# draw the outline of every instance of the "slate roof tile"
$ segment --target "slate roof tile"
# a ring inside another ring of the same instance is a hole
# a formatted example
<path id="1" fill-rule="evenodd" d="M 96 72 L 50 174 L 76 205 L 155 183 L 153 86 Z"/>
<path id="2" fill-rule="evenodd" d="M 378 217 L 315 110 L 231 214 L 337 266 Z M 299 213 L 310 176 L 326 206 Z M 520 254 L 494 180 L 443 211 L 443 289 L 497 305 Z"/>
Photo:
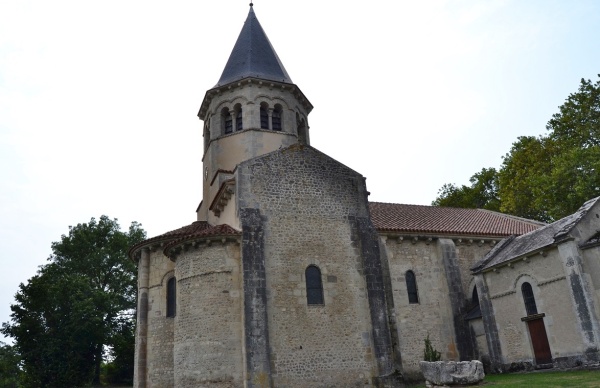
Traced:
<path id="1" fill-rule="evenodd" d="M 293 83 L 258 20 L 251 5 L 247 18 L 231 53 L 227 63 L 219 80 L 217 86 L 224 85 L 248 77 L 254 77 L 274 81 L 288 83 Z"/>
<path id="2" fill-rule="evenodd" d="M 500 243 L 481 260 L 472 267 L 472 271 L 481 271 L 523 256 L 529 253 L 541 250 L 546 247 L 564 240 L 570 238 L 570 232 L 587 213 L 592 206 L 600 199 L 600 196 L 588 201 L 578 209 L 578 211 L 553 223 L 520 236 L 515 236 L 509 240 Z"/>

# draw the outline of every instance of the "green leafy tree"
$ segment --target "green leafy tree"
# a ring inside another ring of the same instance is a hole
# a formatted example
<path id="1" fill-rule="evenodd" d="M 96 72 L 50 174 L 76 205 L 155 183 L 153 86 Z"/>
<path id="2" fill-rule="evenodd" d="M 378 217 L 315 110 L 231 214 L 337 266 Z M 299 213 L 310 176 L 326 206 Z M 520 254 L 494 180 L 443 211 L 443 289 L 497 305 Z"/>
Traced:
<path id="1" fill-rule="evenodd" d="M 492 201 L 493 206 L 484 207 L 523 217 L 550 222 L 566 216 L 576 211 L 585 201 L 600 195 L 600 80 L 595 83 L 589 80 L 582 79 L 578 91 L 571 94 L 559 108 L 559 112 L 553 115 L 546 127 L 549 132 L 545 136 L 535 137 L 519 137 L 505 157 L 496 179 L 496 196 Z M 471 179 L 472 187 L 466 186 L 444 185 L 433 204 L 441 206 L 476 207 L 483 207 L 477 194 L 482 190 L 486 193 L 485 185 L 478 187 L 477 173 Z"/>
<path id="2" fill-rule="evenodd" d="M 555 219 L 563 217 L 575 211 L 584 202 L 589 199 L 600 195 L 600 80 L 593 84 L 590 80 L 581 79 L 578 91 L 569 95 L 564 104 L 559 107 L 559 112 L 553 115 L 546 127 L 550 132 L 547 139 L 547 146 L 551 151 L 551 170 L 548 182 L 549 186 L 548 197 L 551 206 L 550 211 Z"/>
<path id="3" fill-rule="evenodd" d="M 600 81 L 593 83 L 589 80 L 582 79 L 578 91 L 569 95 L 564 104 L 559 107 L 559 112 L 553 115 L 546 127 L 549 133 L 538 138 L 528 137 L 520 137 L 505 157 L 500 172 L 500 196 L 502 201 L 501 210 L 515 215 L 547 221 L 552 221 L 566 216 L 576 211 L 586 200 L 600 195 Z"/>
<path id="4" fill-rule="evenodd" d="M 22 371 L 20 367 L 21 362 L 21 358 L 14 346 L 8 345 L 4 343 L 0 342 L 0 387 L 7 388 L 17 388 L 21 386 L 20 382 L 22 378 Z"/>
<path id="5" fill-rule="evenodd" d="M 146 234 L 138 223 L 132 223 L 128 232 L 122 232 L 116 220 L 103 216 L 98 221 L 92 217 L 91 222 L 69 227 L 69 234 L 61 236 L 61 240 L 52 244 L 52 254 L 49 260 L 27 284 L 21 284 L 15 297 L 16 303 L 11 306 L 11 322 L 3 324 L 2 333 L 15 339 L 15 345 L 21 355 L 26 376 L 25 386 L 57 387 L 99 384 L 101 365 L 107 348 L 111 349 L 113 362 L 122 361 L 121 367 L 128 371 L 121 371 L 124 381 L 131 379 L 133 372 L 133 360 L 126 361 L 133 353 L 133 338 L 136 279 L 135 265 L 127 257 L 128 247 L 144 239 Z"/>
<path id="6" fill-rule="evenodd" d="M 519 137 L 517 142 L 513 143 L 511 150 L 503 159 L 503 164 L 499 174 L 499 196 L 501 200 L 500 211 L 522 217 L 544 221 L 551 221 L 552 217 L 548 210 L 549 204 L 546 195 L 550 173 L 549 155 L 551 151 L 546 143 L 546 139 L 542 137 Z"/>
<path id="7" fill-rule="evenodd" d="M 498 195 L 498 174 L 495 168 L 483 168 L 481 171 L 473 175 L 470 179 L 471 186 L 463 185 L 459 187 L 453 184 L 446 184 L 438 191 L 438 196 L 432 205 L 437 206 L 467 208 L 479 208 L 497 211 L 500 209 L 500 201 Z"/>

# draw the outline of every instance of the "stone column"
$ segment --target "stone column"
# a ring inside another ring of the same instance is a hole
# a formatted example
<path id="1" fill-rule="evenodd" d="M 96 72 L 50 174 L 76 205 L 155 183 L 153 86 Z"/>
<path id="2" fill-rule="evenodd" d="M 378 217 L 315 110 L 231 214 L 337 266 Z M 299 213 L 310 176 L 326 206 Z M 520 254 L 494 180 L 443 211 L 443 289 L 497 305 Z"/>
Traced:
<path id="1" fill-rule="evenodd" d="M 272 388 L 272 381 L 268 323 L 266 277 L 264 243 L 264 228 L 265 220 L 258 209 L 242 208 L 239 213 L 242 226 L 242 259 L 244 303 L 244 325 L 246 368 L 246 388 Z"/>
<path id="2" fill-rule="evenodd" d="M 457 348 L 459 355 L 461 361 L 469 361 L 474 358 L 475 348 L 474 341 L 470 331 L 469 324 L 464 318 L 467 312 L 466 307 L 466 299 L 463 290 L 460 269 L 456 252 L 456 247 L 454 243 L 451 239 L 439 239 L 439 244 L 441 251 L 449 293 L 449 299 L 453 317 L 453 323 Z"/>
<path id="3" fill-rule="evenodd" d="M 243 108 L 247 111 L 243 114 L 244 124 L 244 128 L 260 128 L 260 106 L 255 104 L 255 103 L 251 101 L 246 103 L 246 106 Z M 257 110 L 258 107 L 258 112 Z"/>
<path id="4" fill-rule="evenodd" d="M 395 307 L 393 294 L 392 279 L 389 267 L 389 260 L 387 248 L 387 237 L 383 236 L 380 236 L 379 241 L 379 246 L 381 257 L 381 264 L 384 283 L 385 297 L 387 305 L 389 323 L 393 354 L 394 368 L 398 371 L 402 371 L 402 357 L 399 344 L 401 335 L 397 324 Z"/>
<path id="5" fill-rule="evenodd" d="M 147 335 L 148 313 L 149 270 L 150 253 L 148 248 L 143 248 L 141 254 L 141 258 L 138 263 L 138 299 L 136 341 L 135 345 L 136 349 L 135 353 L 134 387 L 139 388 L 145 388 L 147 376 Z"/>
<path id="6" fill-rule="evenodd" d="M 376 386 L 393 386 L 396 377 L 394 366 L 394 354 L 388 316 L 388 306 L 386 300 L 384 278 L 378 234 L 368 217 L 353 217 L 348 217 L 355 220 L 355 231 L 352 242 L 360 246 L 363 265 L 363 272 L 366 282 L 372 329 L 372 337 L 378 375 L 374 378 Z"/>
<path id="7" fill-rule="evenodd" d="M 268 128 L 269 130 L 273 130 L 272 120 L 273 108 L 268 108 Z"/>
<path id="8" fill-rule="evenodd" d="M 477 288 L 485 334 L 487 342 L 492 372 L 502 372 L 503 368 L 503 360 L 498 330 L 490 297 L 488 288 L 483 273 L 474 274 L 475 283 Z"/>
<path id="9" fill-rule="evenodd" d="M 582 261 L 576 241 L 568 241 L 558 245 L 558 249 L 565 272 L 569 286 L 577 323 L 582 336 L 585 354 L 589 361 L 595 362 L 600 360 L 599 348 L 600 336 L 598 317 L 594 307 L 594 289 L 590 282 L 588 275 L 583 272 L 582 267 Z"/>
<path id="10" fill-rule="evenodd" d="M 234 133 L 237 129 L 237 112 L 233 111 L 230 112 L 230 113 L 232 124 L 232 129 L 231 133 Z"/>

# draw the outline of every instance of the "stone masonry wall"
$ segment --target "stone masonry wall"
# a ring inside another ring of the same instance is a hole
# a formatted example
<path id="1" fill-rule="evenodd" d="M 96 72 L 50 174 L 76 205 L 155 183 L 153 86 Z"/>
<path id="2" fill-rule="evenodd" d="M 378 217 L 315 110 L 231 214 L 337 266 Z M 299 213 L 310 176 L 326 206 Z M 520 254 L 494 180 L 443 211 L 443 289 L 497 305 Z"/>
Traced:
<path id="1" fill-rule="evenodd" d="M 473 281 L 470 269 L 492 249 L 496 242 L 496 240 L 492 241 L 487 240 L 483 241 L 481 239 L 473 238 L 464 238 L 459 240 L 455 239 L 456 250 L 459 266 L 461 271 L 461 275 L 463 291 L 467 299 L 470 301 L 472 294 L 472 289 Z"/>
<path id="2" fill-rule="evenodd" d="M 243 385 L 242 315 L 240 261 L 240 246 L 236 243 L 225 243 L 215 242 L 210 245 L 204 244 L 184 252 L 177 257 L 176 267 L 178 308 L 175 320 L 175 343 L 174 350 L 175 372 L 175 387 L 238 387 Z"/>
<path id="3" fill-rule="evenodd" d="M 423 241 L 414 242 L 392 238 L 388 238 L 385 244 L 389 261 L 389 268 L 396 312 L 395 319 L 399 334 L 399 344 L 402 361 L 403 372 L 406 377 L 414 379 L 421 377 L 419 362 L 423 360 L 424 341 L 428 334 L 433 345 L 442 355 L 442 360 L 459 360 L 454 339 L 453 319 L 448 296 L 448 289 L 444 267 L 440 253 L 435 241 L 430 243 Z M 405 275 L 408 270 L 412 270 L 415 274 L 418 290 L 419 304 L 409 304 Z"/>
<path id="4" fill-rule="evenodd" d="M 588 249 L 582 251 L 582 261 L 583 271 L 589 276 L 589 280 L 591 285 L 594 290 L 595 298 L 595 311 L 600 311 L 600 247 L 597 246 L 592 248 Z"/>
<path id="5" fill-rule="evenodd" d="M 149 287 L 148 308 L 147 363 L 148 387 L 173 387 L 173 341 L 174 319 L 166 317 L 166 294 L 167 282 L 173 275 L 174 263 L 165 256 L 159 251 L 155 251 L 150 253 Z"/>
<path id="6" fill-rule="evenodd" d="M 503 356 L 505 364 L 528 362 L 532 362 L 534 358 L 526 322 L 522 322 L 521 318 L 527 316 L 521 290 L 521 284 L 526 281 L 532 285 L 538 312 L 545 314 L 544 321 L 553 358 L 569 356 L 583 352 L 581 336 L 577 327 L 569 290 L 557 249 L 547 252 L 547 257 L 539 255 L 530 258 L 526 261 L 520 261 L 511 266 L 502 267 L 496 272 L 486 272 L 485 276 L 488 287 L 496 321 Z"/>
<path id="7" fill-rule="evenodd" d="M 242 164 L 237 173 L 237 192 L 240 209 L 259 209 L 264 220 L 264 248 L 267 288 L 269 338 L 273 386 L 281 387 L 347 387 L 371 385 L 378 373 L 376 365 L 369 305 L 359 242 L 353 236 L 356 232 L 355 217 L 367 217 L 365 186 L 360 175 L 310 147 L 294 146 Z M 310 265 L 317 265 L 321 271 L 324 295 L 324 305 L 307 305 L 305 270 Z"/>

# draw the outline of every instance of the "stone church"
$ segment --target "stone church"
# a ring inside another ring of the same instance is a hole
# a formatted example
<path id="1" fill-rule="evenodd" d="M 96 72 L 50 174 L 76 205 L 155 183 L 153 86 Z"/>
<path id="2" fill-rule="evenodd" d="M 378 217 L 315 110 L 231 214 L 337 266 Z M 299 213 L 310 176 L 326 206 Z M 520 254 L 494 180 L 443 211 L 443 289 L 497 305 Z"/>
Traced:
<path id="1" fill-rule="evenodd" d="M 490 211 L 370 202 L 364 176 L 311 146 L 308 117 L 313 107 L 304 93 L 293 83 L 251 8 L 219 82 L 205 93 L 198 115 L 203 122 L 203 193 L 194 223 L 149 239 L 129 249 L 139 268 L 135 387 L 332 387 L 401 386 L 403 381 L 420 378 L 419 363 L 423 357 L 424 339 L 429 337 L 444 360 L 483 360 L 489 372 L 596 364 L 600 345 L 600 200 L 589 200 L 574 214 L 550 225 Z"/>

